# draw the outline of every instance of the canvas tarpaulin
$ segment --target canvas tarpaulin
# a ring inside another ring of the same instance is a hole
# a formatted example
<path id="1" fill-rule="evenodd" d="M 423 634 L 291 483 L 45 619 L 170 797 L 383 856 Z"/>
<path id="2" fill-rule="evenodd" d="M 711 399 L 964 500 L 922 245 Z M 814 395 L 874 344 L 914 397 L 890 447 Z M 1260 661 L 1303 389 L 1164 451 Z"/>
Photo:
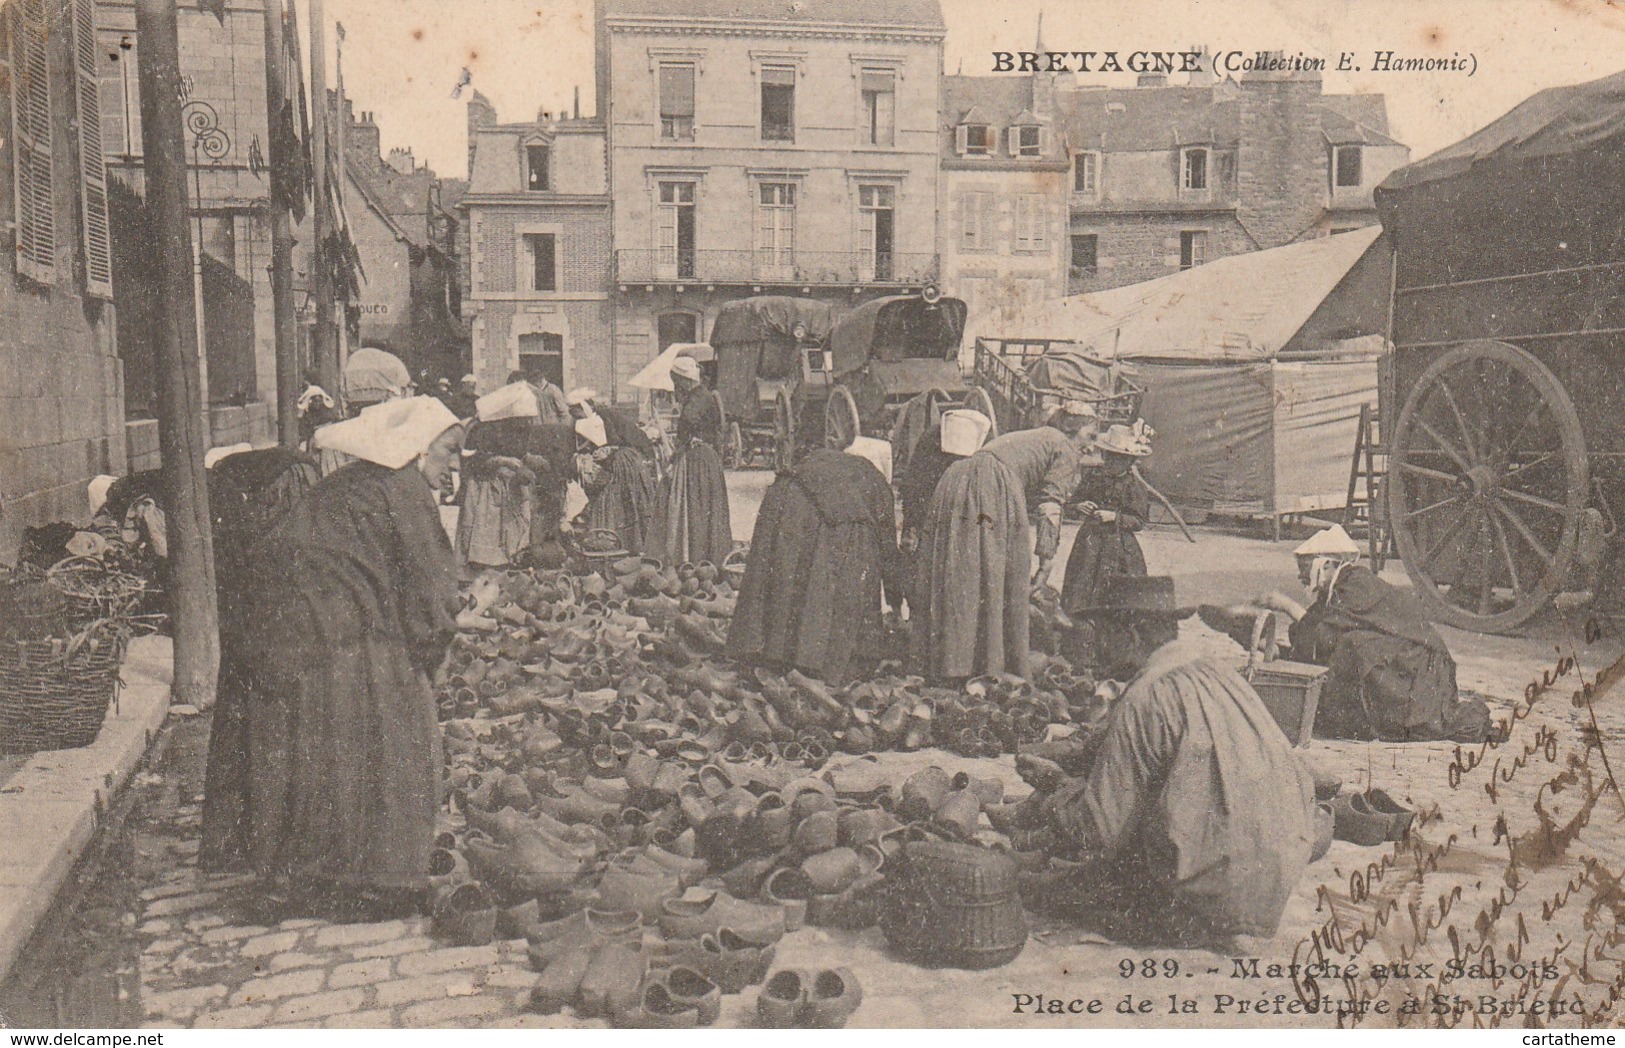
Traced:
<path id="1" fill-rule="evenodd" d="M 1371 361 L 1340 362 L 1281 362 L 1218 366 L 1165 364 L 1139 364 L 1137 377 L 1147 388 L 1141 414 L 1156 431 L 1153 457 L 1142 467 L 1147 479 L 1176 504 L 1198 510 L 1241 515 L 1269 515 L 1320 510 L 1343 505 L 1361 404 L 1372 400 L 1377 365 Z"/>

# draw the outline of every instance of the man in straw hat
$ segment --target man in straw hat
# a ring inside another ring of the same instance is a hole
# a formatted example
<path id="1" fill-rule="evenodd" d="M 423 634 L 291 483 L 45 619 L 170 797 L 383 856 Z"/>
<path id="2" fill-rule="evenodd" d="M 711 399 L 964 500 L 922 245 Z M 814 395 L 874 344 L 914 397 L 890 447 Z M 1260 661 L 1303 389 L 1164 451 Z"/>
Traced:
<path id="1" fill-rule="evenodd" d="M 1058 547 L 1062 505 L 1077 483 L 1082 453 L 1094 437 L 1098 420 L 1087 402 L 1071 401 L 1046 426 L 1004 435 L 948 467 L 935 490 L 922 529 L 916 569 L 919 606 L 911 608 L 914 653 L 924 673 L 935 678 L 954 679 L 989 673 L 1028 674 L 1029 604 L 1034 577 L 1044 578 Z M 1035 574 L 1032 563 L 1035 552 L 1039 566 Z"/>
<path id="2" fill-rule="evenodd" d="M 210 782 L 242 784 L 240 794 L 207 796 L 206 806 L 225 805 L 231 810 L 205 814 L 205 822 L 237 830 L 220 864 L 243 862 L 261 876 L 270 919 L 304 911 L 375 920 L 416 910 L 428 885 L 442 757 L 430 675 L 441 662 L 455 633 L 460 602 L 454 553 L 440 521 L 435 492 L 449 483 L 458 458 L 462 429 L 455 415 L 432 396 L 391 401 L 320 431 L 319 444 L 358 459 L 319 482 L 254 552 L 248 583 L 259 620 L 244 654 L 248 775 L 210 775 Z"/>
<path id="3" fill-rule="evenodd" d="M 1022 771 L 1038 792 L 1021 810 L 1026 825 L 1048 829 L 1056 853 L 1082 864 L 1072 870 L 1028 884 L 1023 894 L 1037 908 L 1059 910 L 1121 941 L 1194 947 L 1218 943 L 1236 935 L 1273 935 L 1300 874 L 1329 834 L 1316 812 L 1313 779 L 1256 692 L 1237 671 L 1178 638 L 1178 622 L 1188 611 L 1177 607 L 1172 578 L 1119 576 L 1112 579 L 1095 605 L 1079 610 L 1095 621 L 1116 678 L 1129 682 L 1106 716 L 1082 776 L 1070 779 L 1055 765 L 1022 759 Z"/>
<path id="4" fill-rule="evenodd" d="M 1454 660 L 1415 594 L 1395 588 L 1358 563 L 1361 549 L 1339 526 L 1318 533 L 1296 549 L 1300 579 L 1313 597 L 1308 608 L 1279 593 L 1259 598 L 1260 605 L 1290 615 L 1291 658 L 1329 667 L 1316 715 L 1315 732 L 1317 737 L 1394 741 L 1452 740 L 1470 744 L 1484 741 L 1494 730 L 1487 705 L 1480 697 L 1459 697 Z"/>

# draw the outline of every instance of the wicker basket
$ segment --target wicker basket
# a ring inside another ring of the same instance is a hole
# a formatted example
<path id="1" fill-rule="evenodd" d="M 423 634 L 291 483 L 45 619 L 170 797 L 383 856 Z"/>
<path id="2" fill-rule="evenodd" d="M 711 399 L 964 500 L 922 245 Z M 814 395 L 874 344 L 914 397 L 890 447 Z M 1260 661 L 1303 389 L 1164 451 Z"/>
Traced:
<path id="1" fill-rule="evenodd" d="M 910 961 L 927 966 L 984 969 L 1005 965 L 1022 952 L 1029 933 L 1018 891 L 1017 866 L 1006 856 L 980 847 L 935 841 L 913 841 L 904 847 L 895 871 L 888 869 L 889 896 L 880 923 L 890 946 Z"/>
<path id="2" fill-rule="evenodd" d="M 54 565 L 49 571 L 49 577 L 66 598 L 70 624 L 79 625 L 106 619 L 121 619 L 134 615 L 149 586 L 143 577 L 110 566 L 98 559 L 87 557 L 70 557 Z"/>
<path id="3" fill-rule="evenodd" d="M 21 566 L 0 574 L 0 642 L 42 640 L 64 635 L 67 630 L 69 618 L 68 603 L 60 588 L 41 570 Z"/>
<path id="4" fill-rule="evenodd" d="M 98 734 L 117 689 L 119 668 L 125 645 L 124 632 L 104 625 L 70 640 L 11 641 L 0 644 L 0 753 L 20 753 L 81 747 L 93 743 Z"/>

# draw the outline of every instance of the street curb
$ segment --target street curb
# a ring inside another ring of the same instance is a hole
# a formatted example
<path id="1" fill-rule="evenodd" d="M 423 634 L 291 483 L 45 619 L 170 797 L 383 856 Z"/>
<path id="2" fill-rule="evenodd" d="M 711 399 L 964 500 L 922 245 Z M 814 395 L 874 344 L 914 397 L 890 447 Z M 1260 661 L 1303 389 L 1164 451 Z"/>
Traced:
<path id="1" fill-rule="evenodd" d="M 152 636 L 132 640 L 121 670 L 122 687 L 95 743 L 83 748 L 35 753 L 5 784 L 6 792 L 0 794 L 0 839 L 5 855 L 0 860 L 0 982 L 6 976 L 96 832 L 113 799 L 125 785 L 158 734 L 168 712 L 172 678 L 172 646 L 168 637 Z"/>

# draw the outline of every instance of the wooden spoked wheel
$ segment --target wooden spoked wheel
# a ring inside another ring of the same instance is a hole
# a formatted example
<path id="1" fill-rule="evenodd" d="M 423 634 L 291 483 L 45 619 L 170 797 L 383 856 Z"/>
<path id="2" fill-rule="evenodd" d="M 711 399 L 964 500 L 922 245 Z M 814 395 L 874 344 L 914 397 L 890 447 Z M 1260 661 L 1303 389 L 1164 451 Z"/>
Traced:
<path id="1" fill-rule="evenodd" d="M 963 407 L 984 414 L 992 424 L 987 436 L 987 440 L 991 440 L 999 435 L 997 415 L 990 395 L 983 387 L 973 386 L 967 392 L 963 400 Z"/>
<path id="2" fill-rule="evenodd" d="M 1404 403 L 1392 437 L 1388 480 L 1388 509 L 1396 546 L 1418 594 L 1438 620 L 1465 629 L 1495 633 L 1516 628 L 1541 610 L 1562 587 L 1575 558 L 1580 522 L 1588 504 L 1589 471 L 1586 443 L 1573 402 L 1552 372 L 1529 352 L 1501 341 L 1472 341 L 1448 350 L 1423 372 Z"/>
<path id="3" fill-rule="evenodd" d="M 861 420 L 854 397 L 846 386 L 835 386 L 825 404 L 825 446 L 835 450 L 844 450 L 850 447 L 861 432 Z"/>
<path id="4" fill-rule="evenodd" d="M 784 471 L 793 467 L 795 458 L 795 444 L 796 438 L 794 412 L 788 393 L 780 392 L 776 398 L 774 421 L 775 428 L 774 465 L 776 471 Z"/>

